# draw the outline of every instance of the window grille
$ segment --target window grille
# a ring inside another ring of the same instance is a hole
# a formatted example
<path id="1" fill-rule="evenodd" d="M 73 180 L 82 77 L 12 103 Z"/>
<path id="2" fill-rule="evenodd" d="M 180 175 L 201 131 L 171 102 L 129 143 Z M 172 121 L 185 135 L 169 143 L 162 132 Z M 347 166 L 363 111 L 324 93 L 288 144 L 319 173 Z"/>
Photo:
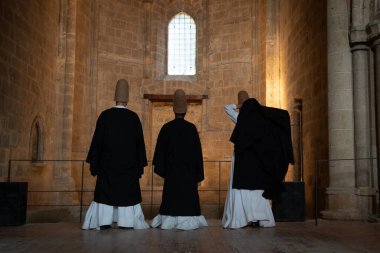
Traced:
<path id="1" fill-rule="evenodd" d="M 192 17 L 185 13 L 182 12 L 174 16 L 174 17 L 170 22 L 168 26 L 168 75 L 195 75 L 196 73 L 196 25 Z"/>

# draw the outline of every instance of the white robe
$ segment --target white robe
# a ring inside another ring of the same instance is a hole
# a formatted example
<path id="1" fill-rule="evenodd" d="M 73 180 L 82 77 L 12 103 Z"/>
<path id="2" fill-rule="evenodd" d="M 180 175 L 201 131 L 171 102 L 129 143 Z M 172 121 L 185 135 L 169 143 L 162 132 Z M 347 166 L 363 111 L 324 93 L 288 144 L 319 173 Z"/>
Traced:
<path id="1" fill-rule="evenodd" d="M 263 190 L 256 190 L 234 189 L 232 188 L 234 167 L 234 153 L 231 160 L 231 173 L 228 192 L 227 193 L 222 222 L 224 228 L 240 228 L 246 226 L 251 222 L 256 222 L 258 221 L 261 227 L 275 227 L 275 222 L 269 201 L 262 196 Z M 235 104 L 229 104 L 224 107 L 227 114 L 236 125 L 238 115 Z"/>
<path id="2" fill-rule="evenodd" d="M 82 229 L 86 230 L 91 229 L 100 229 L 100 226 L 108 225 L 112 225 L 113 223 L 117 223 L 117 226 L 122 227 L 138 229 L 144 229 L 149 228 L 148 224 L 145 220 L 143 212 L 140 203 L 133 206 L 121 207 L 116 207 L 104 204 L 98 203 L 94 201 L 90 205 L 86 214 L 85 219 L 82 225 Z"/>
<path id="3" fill-rule="evenodd" d="M 145 229 L 150 227 L 146 222 L 140 203 L 133 206 L 122 207 L 112 206 L 92 201 L 92 202 L 88 209 L 86 214 L 85 219 L 82 225 L 82 229 L 86 230 L 91 229 L 100 229 L 100 226 L 111 225 L 116 222 L 118 226 L 123 227 L 138 229 Z M 117 105 L 113 108 L 122 108 L 126 109 L 128 107 L 120 105 Z"/>
<path id="4" fill-rule="evenodd" d="M 159 214 L 152 220 L 151 225 L 154 228 L 158 228 L 158 227 L 165 230 L 173 229 L 184 230 L 191 230 L 199 228 L 208 226 L 208 225 L 203 215 L 197 216 L 175 216 L 161 215 Z"/>

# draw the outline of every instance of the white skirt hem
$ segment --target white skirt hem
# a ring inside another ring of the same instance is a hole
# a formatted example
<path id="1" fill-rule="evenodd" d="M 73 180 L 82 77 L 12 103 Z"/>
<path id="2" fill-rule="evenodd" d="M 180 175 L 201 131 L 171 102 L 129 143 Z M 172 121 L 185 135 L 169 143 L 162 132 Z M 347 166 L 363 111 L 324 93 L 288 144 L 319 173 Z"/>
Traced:
<path id="1" fill-rule="evenodd" d="M 86 230 L 91 229 L 100 229 L 100 226 L 107 225 L 112 225 L 113 223 L 117 223 L 117 226 L 138 229 L 145 229 L 150 228 L 148 224 L 145 220 L 143 212 L 139 203 L 133 206 L 121 207 L 116 207 L 103 204 L 93 201 L 89 207 L 82 225 L 82 229 Z"/>
<path id="2" fill-rule="evenodd" d="M 229 184 L 229 188 L 227 193 L 223 216 L 222 220 L 222 224 L 224 228 L 241 228 L 247 226 L 251 222 L 255 222 L 259 221 L 260 227 L 275 227 L 275 222 L 272 210 L 271 209 L 270 202 L 262 196 L 263 190 L 255 190 L 233 189 L 232 186 L 233 179 L 234 161 L 234 156 L 233 154 L 231 164 L 231 175 Z"/>
<path id="3" fill-rule="evenodd" d="M 173 216 L 161 215 L 159 214 L 152 220 L 151 225 L 154 228 L 169 229 L 190 230 L 208 226 L 208 225 L 204 217 L 205 216 Z"/>

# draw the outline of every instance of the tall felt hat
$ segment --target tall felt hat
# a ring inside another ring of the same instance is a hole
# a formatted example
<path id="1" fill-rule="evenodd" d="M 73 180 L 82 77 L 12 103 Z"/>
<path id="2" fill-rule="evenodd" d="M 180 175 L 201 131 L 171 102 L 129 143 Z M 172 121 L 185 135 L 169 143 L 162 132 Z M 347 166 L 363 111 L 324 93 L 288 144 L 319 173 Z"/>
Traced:
<path id="1" fill-rule="evenodd" d="M 125 79 L 122 79 L 118 80 L 116 85 L 114 101 L 119 102 L 128 102 L 129 100 L 129 87 L 128 83 Z"/>
<path id="2" fill-rule="evenodd" d="M 242 91 L 239 91 L 238 96 L 238 103 L 237 108 L 240 108 L 244 102 L 248 99 L 249 99 L 248 93 L 244 90 L 240 90 Z"/>
<path id="3" fill-rule="evenodd" d="M 173 101 L 173 111 L 180 114 L 182 113 L 186 113 L 187 111 L 187 101 L 185 92 L 181 89 L 179 89 L 175 91 Z"/>

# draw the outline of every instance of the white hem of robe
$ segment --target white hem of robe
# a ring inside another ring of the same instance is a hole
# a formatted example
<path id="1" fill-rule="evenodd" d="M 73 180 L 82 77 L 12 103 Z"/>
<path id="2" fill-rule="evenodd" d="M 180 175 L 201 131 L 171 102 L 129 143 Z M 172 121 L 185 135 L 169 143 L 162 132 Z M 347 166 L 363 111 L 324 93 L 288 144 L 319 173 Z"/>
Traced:
<path id="1" fill-rule="evenodd" d="M 154 228 L 169 229 L 190 230 L 208 226 L 208 225 L 203 215 L 197 216 L 173 216 L 161 215 L 159 214 L 152 220 L 151 225 Z"/>
<path id="2" fill-rule="evenodd" d="M 255 190 L 233 189 L 232 186 L 233 179 L 234 161 L 234 155 L 233 153 L 231 164 L 231 175 L 224 210 L 222 221 L 223 228 L 241 228 L 247 226 L 251 222 L 255 222 L 259 221 L 260 227 L 275 227 L 275 222 L 272 210 L 270 204 L 269 200 L 265 199 L 262 195 L 264 191 L 262 190 Z"/>
<path id="3" fill-rule="evenodd" d="M 95 202 L 96 201 L 92 201 L 91 205 L 90 205 L 86 214 L 85 219 L 82 225 L 82 229 L 86 230 L 91 229 L 100 229 L 100 226 L 107 225 L 111 225 L 116 222 L 119 227 L 125 227 L 137 229 L 145 229 L 150 228 L 148 224 L 145 220 L 143 212 L 140 203 L 133 206 L 122 207 L 112 206 Z"/>

